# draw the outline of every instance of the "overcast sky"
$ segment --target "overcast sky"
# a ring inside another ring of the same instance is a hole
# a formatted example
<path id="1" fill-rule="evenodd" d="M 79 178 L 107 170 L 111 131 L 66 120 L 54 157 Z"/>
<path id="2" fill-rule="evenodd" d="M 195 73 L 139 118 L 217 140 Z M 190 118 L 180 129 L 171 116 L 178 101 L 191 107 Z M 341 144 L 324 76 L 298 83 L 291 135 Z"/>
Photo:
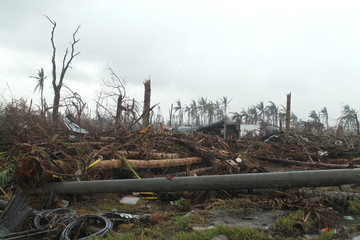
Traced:
<path id="1" fill-rule="evenodd" d="M 48 78 L 45 84 L 45 90 L 51 105 L 51 58 L 52 50 L 50 40 L 51 25 L 44 15 L 56 21 L 55 43 L 58 49 L 58 65 L 77 25 L 81 25 L 78 35 L 80 41 L 75 48 L 81 52 L 74 60 L 65 80 L 67 85 L 92 104 L 101 79 L 108 77 L 104 67 L 109 66 L 120 76 L 126 78 L 128 95 L 143 102 L 143 81 L 150 76 L 152 83 L 152 104 L 159 103 L 166 118 L 170 104 L 180 99 L 183 104 L 189 103 L 191 99 L 206 97 L 210 100 L 216 100 L 225 95 L 231 100 L 230 112 L 235 112 L 261 101 L 272 101 L 279 105 L 285 105 L 287 93 L 292 93 L 292 111 L 304 120 L 308 120 L 308 113 L 312 110 L 320 111 L 322 107 L 327 106 L 330 118 L 335 119 L 341 115 L 342 106 L 347 104 L 360 111 L 359 93 L 360 85 L 360 1 L 288 1 L 253 1 L 169 0 L 160 1 L 80 0 L 75 1 L 33 0 L 0 0 L 0 94 L 7 99 L 24 97 L 39 102 L 39 93 L 32 94 L 37 81 L 27 76 L 35 75 L 42 66 Z"/>

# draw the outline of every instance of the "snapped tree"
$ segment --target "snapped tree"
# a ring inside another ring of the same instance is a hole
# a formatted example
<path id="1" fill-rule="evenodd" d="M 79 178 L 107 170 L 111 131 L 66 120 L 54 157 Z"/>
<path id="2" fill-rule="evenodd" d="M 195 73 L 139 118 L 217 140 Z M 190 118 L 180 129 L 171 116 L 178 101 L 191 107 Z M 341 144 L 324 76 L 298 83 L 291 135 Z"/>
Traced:
<path id="1" fill-rule="evenodd" d="M 53 51 L 52 58 L 52 84 L 54 92 L 53 108 L 52 117 L 54 124 L 57 124 L 59 120 L 59 111 L 61 94 L 60 94 L 63 83 L 64 78 L 67 71 L 74 57 L 80 54 L 80 52 L 75 52 L 75 46 L 81 39 L 76 39 L 76 35 L 80 27 L 80 26 L 77 27 L 72 36 L 72 42 L 70 42 L 71 46 L 71 51 L 67 47 L 62 61 L 62 66 L 59 79 L 57 79 L 56 58 L 56 49 L 54 41 L 54 34 L 56 26 L 57 26 L 55 21 L 50 19 L 48 16 L 45 16 L 49 21 L 52 24 L 51 41 Z"/>

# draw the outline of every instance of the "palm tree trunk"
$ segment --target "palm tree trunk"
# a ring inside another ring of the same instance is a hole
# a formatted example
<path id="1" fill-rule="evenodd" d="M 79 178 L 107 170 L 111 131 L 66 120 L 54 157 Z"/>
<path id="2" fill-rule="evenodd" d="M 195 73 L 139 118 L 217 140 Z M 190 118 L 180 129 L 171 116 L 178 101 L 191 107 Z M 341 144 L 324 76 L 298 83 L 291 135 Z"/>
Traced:
<path id="1" fill-rule="evenodd" d="M 285 132 L 285 136 L 286 140 L 289 140 L 290 126 L 290 120 L 291 104 L 291 94 L 290 92 L 287 96 L 286 109 L 286 119 Z"/>
<path id="2" fill-rule="evenodd" d="M 144 82 L 145 89 L 144 98 L 143 116 L 143 126 L 144 128 L 149 126 L 150 122 L 150 107 L 151 89 L 151 83 L 150 79 L 149 79 Z"/>
<path id="3" fill-rule="evenodd" d="M 170 159 L 152 160 L 127 160 L 127 161 L 132 167 L 137 168 L 156 168 L 167 167 L 180 166 L 193 164 L 202 162 L 202 159 L 199 157 L 191 157 L 187 158 Z M 108 169 L 119 168 L 123 167 L 123 162 L 120 160 L 104 160 L 93 166 L 95 168 L 104 169 Z"/>

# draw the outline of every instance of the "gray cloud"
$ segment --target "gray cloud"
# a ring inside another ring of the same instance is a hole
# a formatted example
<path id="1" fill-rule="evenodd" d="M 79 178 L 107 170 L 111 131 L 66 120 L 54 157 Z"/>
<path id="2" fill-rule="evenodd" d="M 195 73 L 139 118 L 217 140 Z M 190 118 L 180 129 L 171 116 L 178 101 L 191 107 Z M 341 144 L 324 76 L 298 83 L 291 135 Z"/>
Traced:
<path id="1" fill-rule="evenodd" d="M 341 105 L 348 104 L 359 109 L 356 90 L 358 86 L 360 49 L 358 45 L 360 38 L 359 12 L 360 8 L 358 1 L 339 2 L 335 1 L 303 1 L 299 2 L 281 1 L 225 1 L 97 1 L 89 0 L 73 1 L 17 0 L 3 2 L 0 11 L 0 33 L 2 37 L 0 47 L 7 54 L 0 54 L 0 90 L 6 88 L 7 79 L 20 79 L 17 81 L 28 81 L 27 76 L 35 74 L 38 68 L 44 67 L 49 76 L 51 71 L 50 65 L 51 51 L 50 37 L 51 25 L 43 15 L 45 14 L 58 22 L 55 39 L 58 49 L 58 65 L 77 25 L 82 25 L 77 36 L 81 39 L 76 48 L 82 53 L 73 60 L 73 69 L 68 72 L 67 84 L 85 89 L 90 101 L 98 81 L 107 76 L 104 67 L 109 66 L 115 69 L 120 76 L 126 76 L 130 94 L 132 90 L 142 97 L 139 91 L 145 78 L 151 76 L 153 87 L 153 99 L 160 102 L 164 113 L 171 103 L 180 98 L 185 103 L 203 96 L 213 99 L 228 96 L 233 99 L 231 105 L 232 111 L 238 111 L 250 105 L 271 100 L 280 105 L 285 103 L 285 94 L 291 91 L 293 95 L 293 111 L 303 118 L 307 118 L 308 112 L 327 106 L 333 119 L 340 115 Z M 23 89 L 19 83 L 13 91 L 27 96 L 29 89 Z"/>

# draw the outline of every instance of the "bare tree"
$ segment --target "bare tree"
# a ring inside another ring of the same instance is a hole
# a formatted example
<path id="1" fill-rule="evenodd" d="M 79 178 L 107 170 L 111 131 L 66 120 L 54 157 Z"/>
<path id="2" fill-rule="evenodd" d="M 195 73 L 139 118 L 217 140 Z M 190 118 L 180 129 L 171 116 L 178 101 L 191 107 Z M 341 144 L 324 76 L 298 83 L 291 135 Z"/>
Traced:
<path id="1" fill-rule="evenodd" d="M 97 93 L 96 108 L 96 112 L 98 119 L 102 118 L 100 111 L 102 110 L 104 116 L 106 115 L 115 120 L 115 132 L 120 128 L 126 127 L 133 124 L 131 122 L 136 120 L 137 102 L 133 99 L 129 99 L 127 96 L 125 87 L 126 83 L 125 78 L 119 77 L 113 69 L 109 67 L 105 69 L 109 71 L 110 77 L 106 78 L 101 81 L 102 88 Z"/>
<path id="2" fill-rule="evenodd" d="M 106 87 L 112 90 L 107 94 L 110 96 L 116 96 L 116 105 L 115 126 L 115 130 L 116 130 L 121 126 L 122 116 L 122 111 L 126 109 L 123 105 L 124 100 L 126 95 L 125 82 L 125 80 L 121 78 L 114 72 L 112 68 L 108 67 L 107 70 L 109 71 L 110 75 L 110 79 L 104 80 L 103 82 Z"/>
<path id="3" fill-rule="evenodd" d="M 66 107 L 66 114 L 72 116 L 73 114 L 76 119 L 71 119 L 72 121 L 76 120 L 75 121 L 79 126 L 81 123 L 81 118 L 84 114 L 84 113 L 87 108 L 87 103 L 83 101 L 83 100 L 80 95 L 76 92 L 72 91 L 69 87 L 64 84 L 63 87 L 64 87 L 70 92 L 68 96 L 65 96 L 62 102 L 64 102 L 64 104 Z"/>
<path id="4" fill-rule="evenodd" d="M 61 89 L 63 85 L 63 81 L 66 73 L 74 57 L 80 54 L 80 52 L 75 52 L 75 46 L 79 41 L 81 39 L 76 39 L 76 35 L 80 27 L 80 26 L 77 27 L 72 36 L 71 49 L 66 48 L 64 56 L 62 62 L 62 66 L 59 79 L 57 79 L 56 56 L 56 49 L 54 39 L 54 33 L 57 25 L 55 21 L 50 19 L 48 16 L 45 16 L 49 21 L 52 24 L 51 41 L 53 51 L 52 58 L 52 84 L 54 92 L 53 110 L 52 114 L 53 122 L 57 125 L 59 118 L 59 112 L 60 102 L 61 94 L 60 96 Z"/>

